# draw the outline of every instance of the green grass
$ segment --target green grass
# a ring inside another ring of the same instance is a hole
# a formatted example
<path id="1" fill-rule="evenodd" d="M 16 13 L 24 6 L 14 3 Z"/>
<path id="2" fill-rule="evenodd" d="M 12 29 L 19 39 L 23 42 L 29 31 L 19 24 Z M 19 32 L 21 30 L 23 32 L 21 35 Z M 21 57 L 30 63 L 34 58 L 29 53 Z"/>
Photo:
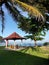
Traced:
<path id="1" fill-rule="evenodd" d="M 49 65 L 48 62 L 49 60 L 47 55 L 42 55 L 44 54 L 42 50 L 42 54 L 41 51 L 39 51 L 39 48 L 27 48 L 23 50 L 19 51 L 16 51 L 4 50 L 4 47 L 0 47 L 0 65 Z"/>
<path id="2" fill-rule="evenodd" d="M 19 52 L 25 53 L 36 56 L 40 57 L 45 58 L 47 59 L 48 57 L 49 51 L 46 50 L 46 51 L 42 49 L 39 47 L 29 47 L 27 48 L 22 50 Z"/>

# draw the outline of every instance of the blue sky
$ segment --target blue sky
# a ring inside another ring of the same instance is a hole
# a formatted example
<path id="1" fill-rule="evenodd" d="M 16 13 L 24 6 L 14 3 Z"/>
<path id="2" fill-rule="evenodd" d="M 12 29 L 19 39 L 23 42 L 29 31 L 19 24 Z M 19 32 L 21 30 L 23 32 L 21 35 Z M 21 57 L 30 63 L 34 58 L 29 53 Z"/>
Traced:
<path id="1" fill-rule="evenodd" d="M 22 36 L 25 36 L 26 34 L 26 33 L 18 28 L 18 26 L 14 21 L 10 15 L 7 9 L 3 6 L 3 8 L 5 15 L 5 28 L 3 33 L 2 35 L 1 28 L 2 30 L 1 23 L 1 19 L 0 22 L 0 36 L 6 37 L 12 33 L 15 32 Z M 41 42 L 48 41 L 49 41 L 49 30 L 46 34 L 45 39 Z M 26 11 L 25 13 L 20 10 L 21 11 L 21 15 L 22 13 L 24 16 L 28 16 L 27 15 Z M 28 41 L 28 40 L 27 39 L 27 41 Z M 29 39 L 29 41 L 30 41 L 30 40 Z"/>
<path id="2" fill-rule="evenodd" d="M 18 30 L 18 26 L 13 19 L 12 20 L 11 13 L 10 15 L 8 11 L 5 7 L 4 5 L 3 7 L 2 7 L 5 14 L 4 16 L 5 20 L 5 28 L 3 34 L 1 32 L 1 27 L 2 29 L 1 24 L 1 19 L 0 22 L 0 35 L 2 35 L 4 37 L 8 36 L 10 33 L 16 32 L 22 36 L 26 35 L 25 34 L 25 32 L 19 29 Z M 26 15 L 26 12 L 25 13 Z M 23 14 L 24 14 L 24 13 L 23 12 Z"/>

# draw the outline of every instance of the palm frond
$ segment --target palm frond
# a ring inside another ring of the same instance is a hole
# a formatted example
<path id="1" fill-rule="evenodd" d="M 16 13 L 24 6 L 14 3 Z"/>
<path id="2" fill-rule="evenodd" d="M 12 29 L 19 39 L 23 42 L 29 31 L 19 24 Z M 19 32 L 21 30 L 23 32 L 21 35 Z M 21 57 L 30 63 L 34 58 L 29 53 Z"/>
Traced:
<path id="1" fill-rule="evenodd" d="M 36 7 L 32 6 L 29 5 L 18 0 L 15 0 L 16 2 L 17 3 L 26 10 L 33 16 L 35 16 L 35 17 L 39 19 L 37 20 L 41 20 L 42 18 L 42 21 L 45 21 L 44 16 L 42 14 Z"/>
<path id="2" fill-rule="evenodd" d="M 2 6 L 0 12 L 1 10 L 1 17 L 2 25 L 1 23 L 2 27 L 2 34 L 3 32 L 3 31 L 5 27 L 4 23 L 5 25 L 4 20 L 4 13 L 2 9 Z"/>
<path id="3" fill-rule="evenodd" d="M 14 20 L 17 20 L 14 22 L 18 22 L 16 21 L 21 22 L 22 22 L 26 21 L 25 17 L 22 15 L 21 15 L 20 11 L 18 11 L 16 7 L 12 6 L 12 5 L 9 1 L 9 4 L 7 1 L 6 5 L 6 9 L 7 8 L 10 14 L 12 14 L 12 18 L 13 16 Z"/>
<path id="4" fill-rule="evenodd" d="M 8 9 L 9 12 L 12 16 L 14 20 L 18 21 L 18 15 L 20 15 L 18 10 L 14 7 L 13 7 L 11 3 L 8 2 L 5 4 L 7 9 Z"/>

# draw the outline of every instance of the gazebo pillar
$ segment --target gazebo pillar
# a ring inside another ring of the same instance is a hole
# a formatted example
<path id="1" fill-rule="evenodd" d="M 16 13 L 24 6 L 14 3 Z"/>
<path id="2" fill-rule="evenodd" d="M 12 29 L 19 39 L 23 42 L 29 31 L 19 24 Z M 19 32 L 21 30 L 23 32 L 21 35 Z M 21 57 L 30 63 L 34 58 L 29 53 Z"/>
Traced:
<path id="1" fill-rule="evenodd" d="M 21 39 L 21 45 L 23 43 L 23 39 Z"/>
<path id="2" fill-rule="evenodd" d="M 15 48 L 15 39 L 14 41 L 14 50 Z"/>
<path id="3" fill-rule="evenodd" d="M 6 49 L 8 46 L 8 40 L 6 40 Z"/>

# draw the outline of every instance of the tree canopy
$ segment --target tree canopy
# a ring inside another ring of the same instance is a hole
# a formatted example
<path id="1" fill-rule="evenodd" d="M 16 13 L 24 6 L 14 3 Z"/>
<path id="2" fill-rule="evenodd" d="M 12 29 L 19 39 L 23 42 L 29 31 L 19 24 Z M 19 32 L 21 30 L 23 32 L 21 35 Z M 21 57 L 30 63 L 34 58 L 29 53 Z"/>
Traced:
<path id="1" fill-rule="evenodd" d="M 29 29 L 30 32 L 29 33 L 38 32 L 38 31 L 44 31 L 45 34 L 46 30 L 49 30 L 49 15 L 48 14 L 49 14 L 49 7 L 48 6 L 49 6 L 49 0 L 28 0 L 26 1 L 26 0 L 20 0 L 20 1 L 24 2 L 39 9 L 38 9 L 43 14 L 44 18 L 45 18 L 44 23 L 43 20 L 38 20 L 38 18 L 36 20 L 35 17 L 32 16 L 28 21 L 28 22 L 25 22 L 25 23 L 24 22 L 21 24 L 21 23 L 19 24 L 20 25 L 19 27 L 21 28 L 22 27 L 22 30 L 25 30 L 25 28 L 27 29 Z M 26 24 L 25 28 L 24 27 L 22 27 L 22 24 L 24 24 L 25 25 Z M 28 25 L 30 25 L 28 26 Z M 41 19 L 41 18 L 40 19 Z M 24 29 L 23 28 L 24 28 Z M 29 28 L 30 28 L 30 29 Z M 28 31 L 28 30 L 27 30 Z M 37 30 L 37 31 L 36 31 Z"/>
<path id="2" fill-rule="evenodd" d="M 12 13 L 12 17 L 14 18 L 14 20 L 18 21 L 18 27 L 27 33 L 34 35 L 34 36 L 39 35 L 40 36 L 41 35 L 45 35 L 46 31 L 49 30 L 49 14 L 48 16 L 49 12 L 49 6 L 48 8 L 49 4 L 49 0 L 0 0 L 0 14 L 2 21 L 1 20 L 2 24 L 2 33 L 4 29 L 4 24 L 5 26 L 4 21 L 5 23 L 4 18 L 4 12 L 2 7 L 3 5 L 4 4 L 6 8 L 7 8 L 10 13 L 11 15 Z M 20 12 L 16 7 L 17 6 L 18 6 L 19 4 L 19 6 L 23 11 L 27 11 L 28 13 L 28 18 L 23 16 Z M 10 22 L 9 21 L 9 23 L 10 23 Z"/>
<path id="3" fill-rule="evenodd" d="M 2 18 L 2 31 L 3 33 L 4 25 L 5 25 L 4 22 L 5 22 L 4 19 L 4 12 L 2 7 L 4 3 L 7 9 L 8 7 L 8 9 L 12 15 L 14 19 L 20 21 L 18 22 L 24 21 L 25 21 L 25 20 L 24 16 L 22 16 L 15 6 L 17 6 L 17 4 L 21 6 L 20 7 L 24 10 L 28 11 L 29 17 L 30 18 L 31 17 L 35 17 L 37 19 L 38 17 L 38 20 L 43 20 L 44 22 L 45 18 L 44 17 L 37 7 L 30 5 L 26 2 L 25 3 L 26 0 L 21 0 L 23 1 L 19 0 L 0 0 L 0 14 Z M 27 0 L 28 1 L 30 0 Z"/>
<path id="4" fill-rule="evenodd" d="M 49 6 L 49 1 L 47 0 L 26 0 L 28 1 L 24 0 L 19 0 L 26 3 L 30 5 L 35 7 L 41 12 L 45 19 L 43 22 L 43 19 L 42 21 L 40 17 L 40 21 L 37 17 L 37 19 L 33 16 L 29 17 L 31 18 L 26 19 L 26 22 L 22 22 L 18 23 L 20 29 L 21 29 L 27 33 L 29 33 L 29 35 L 27 37 L 35 40 L 35 42 L 37 38 L 39 41 L 40 36 L 45 36 L 46 33 L 49 29 L 49 9 L 48 4 Z M 39 37 L 36 37 L 37 36 Z M 42 38 L 41 37 L 41 39 L 42 39 Z"/>

